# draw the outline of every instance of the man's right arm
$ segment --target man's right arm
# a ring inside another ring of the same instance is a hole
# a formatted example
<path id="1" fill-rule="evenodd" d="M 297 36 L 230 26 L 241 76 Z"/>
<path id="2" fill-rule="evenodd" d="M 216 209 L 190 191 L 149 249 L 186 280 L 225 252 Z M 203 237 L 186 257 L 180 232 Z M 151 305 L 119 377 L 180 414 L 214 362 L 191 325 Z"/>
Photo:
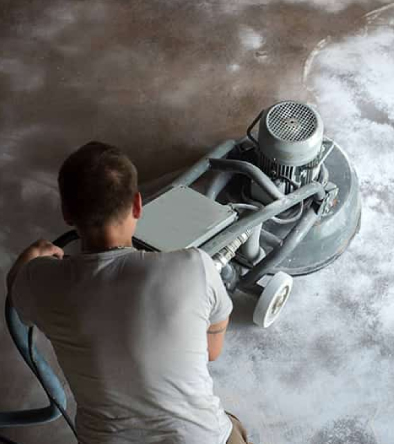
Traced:
<path id="1" fill-rule="evenodd" d="M 63 250 L 49 242 L 44 240 L 39 240 L 23 251 L 15 262 L 8 274 L 7 279 L 7 288 L 11 303 L 15 308 L 23 323 L 30 326 L 36 324 L 37 320 L 37 303 L 30 290 L 30 284 L 28 263 L 39 257 L 48 256 L 54 256 L 58 258 L 63 258 Z"/>
<path id="2" fill-rule="evenodd" d="M 232 310 L 233 305 L 222 280 L 219 272 L 218 272 L 212 259 L 208 254 L 199 249 L 205 272 L 207 295 L 209 299 L 211 309 L 209 317 L 209 327 L 207 331 L 208 351 L 210 361 L 216 360 L 220 354 L 222 350 L 224 342 L 226 330 L 229 322 L 229 316 Z"/>
<path id="3" fill-rule="evenodd" d="M 225 321 L 219 322 L 215 324 L 211 324 L 207 332 L 208 341 L 208 345 L 209 361 L 213 361 L 217 359 L 221 353 L 224 341 L 226 331 L 229 321 L 228 317 Z"/>
<path id="4" fill-rule="evenodd" d="M 7 289 L 8 293 L 11 293 L 12 287 L 19 271 L 25 264 L 38 257 L 47 256 L 55 256 L 62 259 L 64 253 L 62 249 L 56 246 L 50 242 L 42 239 L 40 239 L 31 245 L 21 253 L 13 265 L 7 276 Z"/>

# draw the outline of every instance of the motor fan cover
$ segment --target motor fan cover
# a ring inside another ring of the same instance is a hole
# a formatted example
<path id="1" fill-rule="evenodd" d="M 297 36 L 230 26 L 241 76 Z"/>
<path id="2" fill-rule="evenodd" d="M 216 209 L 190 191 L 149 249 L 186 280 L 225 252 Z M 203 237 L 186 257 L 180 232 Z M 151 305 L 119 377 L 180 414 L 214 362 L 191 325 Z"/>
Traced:
<path id="1" fill-rule="evenodd" d="M 324 126 L 321 118 L 317 112 L 308 105 L 293 101 L 284 101 L 276 104 L 265 110 L 260 120 L 258 141 L 260 154 L 267 159 L 281 165 L 296 167 L 309 164 L 319 157 L 322 147 Z"/>

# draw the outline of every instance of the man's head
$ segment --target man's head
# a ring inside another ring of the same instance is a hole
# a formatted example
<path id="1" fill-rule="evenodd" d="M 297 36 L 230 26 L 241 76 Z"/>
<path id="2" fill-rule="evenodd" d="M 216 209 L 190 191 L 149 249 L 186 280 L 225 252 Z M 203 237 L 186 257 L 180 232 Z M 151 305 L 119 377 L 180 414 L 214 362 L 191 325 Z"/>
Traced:
<path id="1" fill-rule="evenodd" d="M 106 226 L 121 224 L 125 219 L 130 218 L 139 219 L 141 212 L 141 201 L 137 183 L 137 170 L 128 157 L 118 148 L 99 142 L 90 142 L 71 154 L 64 162 L 59 173 L 58 180 L 64 218 L 66 222 L 77 227 L 81 231 L 85 233 L 99 230 Z"/>

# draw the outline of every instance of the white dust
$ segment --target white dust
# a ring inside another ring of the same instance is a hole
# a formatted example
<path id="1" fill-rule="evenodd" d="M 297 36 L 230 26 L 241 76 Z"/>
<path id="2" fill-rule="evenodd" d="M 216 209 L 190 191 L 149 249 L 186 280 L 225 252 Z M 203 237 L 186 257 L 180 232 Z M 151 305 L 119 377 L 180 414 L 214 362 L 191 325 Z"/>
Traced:
<path id="1" fill-rule="evenodd" d="M 244 26 L 240 28 L 239 33 L 240 40 L 243 46 L 246 50 L 255 50 L 260 49 L 264 42 L 264 40 L 260 33 L 259 33 L 251 27 Z"/>

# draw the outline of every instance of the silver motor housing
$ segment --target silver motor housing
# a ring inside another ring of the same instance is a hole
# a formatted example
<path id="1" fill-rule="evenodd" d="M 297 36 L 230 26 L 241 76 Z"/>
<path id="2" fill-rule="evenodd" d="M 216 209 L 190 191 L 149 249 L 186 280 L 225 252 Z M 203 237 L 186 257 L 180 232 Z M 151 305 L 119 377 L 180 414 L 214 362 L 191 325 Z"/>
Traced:
<path id="1" fill-rule="evenodd" d="M 261 170 L 270 177 L 286 195 L 294 189 L 294 185 L 299 186 L 309 183 L 317 178 L 320 170 L 321 162 L 326 147 L 323 142 L 324 125 L 319 114 L 309 106 L 295 101 L 284 101 L 271 106 L 262 113 L 259 126 L 258 145 L 258 165 Z"/>

